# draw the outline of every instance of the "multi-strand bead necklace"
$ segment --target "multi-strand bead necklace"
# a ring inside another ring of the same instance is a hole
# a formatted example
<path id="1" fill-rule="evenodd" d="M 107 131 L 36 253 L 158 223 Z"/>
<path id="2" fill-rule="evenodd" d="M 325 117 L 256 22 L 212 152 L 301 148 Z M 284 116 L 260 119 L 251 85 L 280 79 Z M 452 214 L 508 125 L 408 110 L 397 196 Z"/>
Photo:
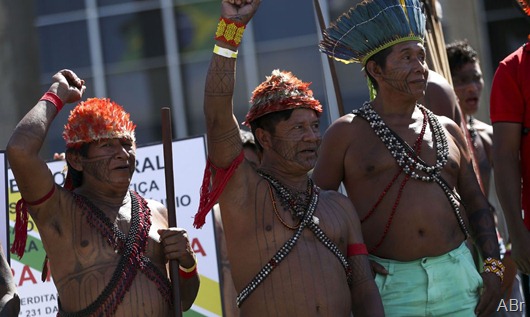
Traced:
<path id="1" fill-rule="evenodd" d="M 151 213 L 147 201 L 134 191 L 130 191 L 131 203 L 131 223 L 128 235 L 122 232 L 115 223 L 110 220 L 102 210 L 85 197 L 74 193 L 75 200 L 90 226 L 101 234 L 104 239 L 121 257 L 109 283 L 95 301 L 82 311 L 74 313 L 68 313 L 61 311 L 60 316 L 72 317 L 104 314 L 109 315 L 114 313 L 128 291 L 138 271 L 142 271 L 148 278 L 155 282 L 164 299 L 170 304 L 172 303 L 171 294 L 171 285 L 164 272 L 162 272 L 144 255 L 148 240 L 148 235 L 151 225 Z"/>
<path id="2" fill-rule="evenodd" d="M 362 107 L 353 111 L 353 113 L 363 118 L 369 123 L 375 134 L 379 137 L 396 161 L 400 168 L 398 172 L 384 190 L 373 207 L 361 221 L 363 222 L 369 218 L 373 213 L 401 172 L 405 173 L 405 177 L 399 189 L 397 197 L 381 238 L 378 242 L 369 252 L 375 251 L 383 242 L 389 230 L 404 187 L 409 178 L 411 178 L 425 182 L 435 182 L 440 186 L 447 197 L 454 211 L 459 225 L 467 238 L 469 233 L 461 215 L 459 204 L 459 197 L 450 187 L 441 176 L 441 171 L 448 160 L 449 150 L 447 138 L 445 134 L 444 129 L 438 120 L 435 114 L 421 105 L 415 105 L 422 111 L 424 118 L 421 132 L 413 147 L 409 145 L 396 133 L 389 128 L 379 115 L 373 108 L 368 101 Z M 427 123 L 429 124 L 431 131 L 433 135 L 436 149 L 436 161 L 434 165 L 430 166 L 419 157 L 421 150 L 421 145 Z"/>
<path id="3" fill-rule="evenodd" d="M 262 170 L 257 170 L 259 174 L 269 182 L 269 191 L 273 187 L 280 198 L 284 206 L 288 206 L 294 218 L 298 219 L 299 223 L 295 226 L 288 226 L 278 214 L 276 209 L 275 211 L 276 215 L 287 228 L 295 231 L 294 235 L 287 241 L 239 294 L 236 299 L 238 308 L 250 295 L 268 276 L 291 251 L 300 237 L 304 229 L 307 227 L 314 233 L 318 240 L 332 252 L 340 261 L 345 271 L 348 284 L 352 282 L 353 276 L 353 272 L 346 258 L 334 243 L 327 236 L 319 226 L 317 219 L 314 215 L 318 202 L 319 194 L 318 188 L 309 177 L 308 182 L 308 186 L 306 190 L 306 195 L 293 193 L 276 179 Z M 305 196 L 305 198 L 293 196 Z M 272 201 L 274 205 L 273 197 Z"/>

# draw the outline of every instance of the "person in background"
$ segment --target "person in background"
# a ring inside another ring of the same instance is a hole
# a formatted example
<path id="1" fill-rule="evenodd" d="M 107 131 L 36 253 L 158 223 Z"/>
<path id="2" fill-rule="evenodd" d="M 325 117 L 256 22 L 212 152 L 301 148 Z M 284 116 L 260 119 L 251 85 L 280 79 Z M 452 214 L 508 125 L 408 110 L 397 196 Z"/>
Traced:
<path id="1" fill-rule="evenodd" d="M 528 300 L 528 274 L 530 274 L 530 218 L 530 128 L 530 40 L 529 40 L 507 56 L 499 64 L 494 75 L 490 97 L 490 118 L 493 128 L 493 159 L 496 191 L 505 217 L 511 244 L 511 256 L 520 271 L 525 274 L 523 285 L 527 302 Z M 530 0 L 513 0 L 526 18 L 530 21 Z"/>
<path id="2" fill-rule="evenodd" d="M 425 96 L 429 73 L 424 45 L 425 19 L 419 0 L 368 0 L 351 8 L 325 30 L 320 46 L 321 51 L 330 57 L 346 63 L 357 62 L 362 64 L 369 81 L 371 99 L 361 107 L 338 119 L 326 130 L 312 178 L 322 189 L 337 190 L 342 183 L 360 218 L 364 238 L 375 267 L 379 266 L 375 280 L 381 294 L 386 316 L 490 316 L 499 301 L 503 270 L 494 223 L 488 203 L 479 186 L 463 132 L 455 122 L 447 117 L 437 116 L 417 102 Z M 479 274 L 466 243 L 468 236 L 472 236 L 483 257 L 484 272 Z"/>
<path id="3" fill-rule="evenodd" d="M 186 232 L 183 228 L 168 228 L 167 209 L 158 202 L 145 199 L 129 188 L 136 163 L 135 125 L 130 119 L 130 115 L 119 105 L 107 98 L 90 98 L 80 103 L 71 111 L 63 133 L 66 144 L 66 158 L 68 169 L 65 186 L 56 185 L 46 162 L 38 156 L 49 128 L 57 114 L 65 104 L 80 101 L 85 89 L 84 81 L 70 70 L 61 70 L 54 75 L 49 89 L 37 103 L 18 123 L 8 143 L 6 153 L 22 197 L 17 208 L 15 239 L 11 251 L 23 257 L 26 239 L 28 211 L 37 226 L 50 263 L 51 274 L 58 293 L 59 316 L 83 315 L 128 316 L 174 316 L 171 284 L 168 278 L 167 260 L 175 260 L 179 263 L 181 307 L 187 311 L 194 302 L 199 286 L 195 255 L 191 248 Z"/>
<path id="4" fill-rule="evenodd" d="M 12 271 L 7 260 L 3 250 L 2 243 L 0 243 L 0 317 L 11 317 L 18 316 L 20 309 L 20 300 L 17 293 L 16 285 L 13 278 Z"/>
<path id="5" fill-rule="evenodd" d="M 483 191 L 489 199 L 491 208 L 497 223 L 504 224 L 504 216 L 501 210 L 495 210 L 492 201 L 496 201 L 495 191 L 490 195 L 490 191 L 493 162 L 492 154 L 493 142 L 493 131 L 492 126 L 473 117 L 479 109 L 484 82 L 478 54 L 467 41 L 458 40 L 446 45 L 446 49 L 451 72 L 454 89 L 464 114 L 464 119 L 467 123 L 467 128 L 471 137 L 471 145 L 480 171 Z M 506 231 L 498 229 L 501 254 L 503 262 L 506 268 L 503 285 L 503 299 L 509 303 L 511 298 L 520 302 L 524 301 L 519 277 L 514 263 L 509 256 L 509 238 Z M 510 312 L 505 309 L 500 309 L 493 316 L 523 316 L 523 312 Z"/>

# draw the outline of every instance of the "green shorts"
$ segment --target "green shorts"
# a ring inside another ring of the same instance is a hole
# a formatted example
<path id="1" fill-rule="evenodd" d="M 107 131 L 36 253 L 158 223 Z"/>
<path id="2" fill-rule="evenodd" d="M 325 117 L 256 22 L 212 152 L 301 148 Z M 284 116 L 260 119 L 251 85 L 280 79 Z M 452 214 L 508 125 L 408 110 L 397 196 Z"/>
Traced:
<path id="1" fill-rule="evenodd" d="M 375 281 L 381 295 L 386 316 L 413 317 L 437 316 L 466 317 L 475 316 L 474 311 L 477 306 L 483 282 L 481 277 L 476 268 L 469 250 L 464 243 L 459 247 L 446 254 L 435 257 L 427 257 L 408 262 L 403 262 L 385 259 L 370 255 L 370 260 L 376 261 L 388 270 L 388 276 L 377 274 Z"/>

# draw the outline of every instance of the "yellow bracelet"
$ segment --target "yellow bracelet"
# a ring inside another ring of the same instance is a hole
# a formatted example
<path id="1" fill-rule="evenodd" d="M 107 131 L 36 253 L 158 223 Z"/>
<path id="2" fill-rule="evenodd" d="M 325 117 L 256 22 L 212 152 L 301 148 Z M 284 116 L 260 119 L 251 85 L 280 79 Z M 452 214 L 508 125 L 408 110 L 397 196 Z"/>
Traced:
<path id="1" fill-rule="evenodd" d="M 237 58 L 238 53 L 237 51 L 233 51 L 229 49 L 224 48 L 217 45 L 214 45 L 214 47 L 213 52 L 218 55 L 228 58 Z"/>
<path id="2" fill-rule="evenodd" d="M 220 18 L 215 35 L 215 39 L 221 41 L 225 42 L 233 46 L 238 47 L 241 42 L 244 31 L 246 26 L 244 24 L 233 21 L 229 19 L 224 18 Z"/>
<path id="3" fill-rule="evenodd" d="M 493 273 L 497 275 L 501 280 L 502 284 L 503 280 L 505 268 L 501 261 L 490 257 L 489 257 L 484 260 L 483 269 L 484 273 Z"/>
<path id="4" fill-rule="evenodd" d="M 197 265 L 197 261 L 195 253 L 193 255 L 194 259 L 194 263 L 192 267 L 188 268 L 185 268 L 180 265 L 179 266 L 179 270 L 180 270 L 186 273 L 189 273 L 196 269 Z"/>

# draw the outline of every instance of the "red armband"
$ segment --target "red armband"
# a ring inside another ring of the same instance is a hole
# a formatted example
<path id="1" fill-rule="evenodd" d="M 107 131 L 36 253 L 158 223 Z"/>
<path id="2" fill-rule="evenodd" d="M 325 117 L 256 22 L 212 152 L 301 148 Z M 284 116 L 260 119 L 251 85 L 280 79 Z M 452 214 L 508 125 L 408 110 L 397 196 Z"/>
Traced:
<path id="1" fill-rule="evenodd" d="M 60 112 L 64 105 L 64 104 L 58 95 L 52 92 L 47 92 L 39 99 L 42 100 L 48 101 L 54 105 L 57 110 L 57 112 Z"/>
<path id="2" fill-rule="evenodd" d="M 360 243 L 358 244 L 349 244 L 347 248 L 347 257 L 358 255 L 368 255 L 368 253 L 367 248 L 365 244 Z"/>
<path id="3" fill-rule="evenodd" d="M 179 276 L 184 279 L 189 279 L 197 275 L 197 262 L 195 261 L 194 265 L 190 268 L 185 268 L 179 265 Z"/>
<path id="4" fill-rule="evenodd" d="M 199 204 L 198 210 L 194 218 L 194 222 L 193 224 L 195 228 L 200 229 L 205 223 L 206 216 L 214 206 L 225 187 L 235 171 L 244 159 L 244 152 L 242 149 L 240 153 L 226 170 L 218 167 L 215 167 L 208 158 L 204 171 L 203 182 L 201 186 Z M 212 188 L 210 188 L 211 168 L 215 169 L 216 173 L 215 172 Z"/>
<path id="5" fill-rule="evenodd" d="M 40 205 L 49 199 L 53 194 L 55 190 L 55 183 L 49 192 L 44 196 L 42 198 L 35 201 L 29 202 L 26 201 L 22 198 L 17 202 L 16 207 L 15 234 L 14 241 L 9 251 L 18 255 L 19 259 L 24 255 L 26 245 L 27 235 L 27 231 L 29 218 L 28 211 L 28 206 Z"/>

